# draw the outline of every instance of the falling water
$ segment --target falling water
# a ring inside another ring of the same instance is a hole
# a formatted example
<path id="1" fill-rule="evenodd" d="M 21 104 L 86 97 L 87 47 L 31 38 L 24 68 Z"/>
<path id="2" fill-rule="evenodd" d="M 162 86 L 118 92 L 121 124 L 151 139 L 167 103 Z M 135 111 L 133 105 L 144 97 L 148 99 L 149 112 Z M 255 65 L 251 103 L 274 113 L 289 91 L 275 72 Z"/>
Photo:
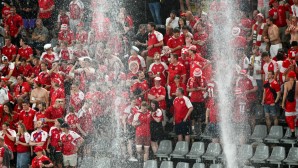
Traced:
<path id="1" fill-rule="evenodd" d="M 234 58 L 233 59 L 232 46 L 229 44 L 232 39 L 232 31 L 233 23 L 232 18 L 235 14 L 232 15 L 233 11 L 233 1 L 225 0 L 213 1 L 213 4 L 218 2 L 218 9 L 210 12 L 213 25 L 213 38 L 212 47 L 215 63 L 215 80 L 217 84 L 218 89 L 219 107 L 220 123 L 221 131 L 221 141 L 223 145 L 223 151 L 227 161 L 227 168 L 237 168 L 236 154 L 235 143 L 232 138 L 235 137 L 235 131 L 232 125 L 231 118 L 232 118 L 234 97 L 233 96 L 234 90 L 233 85 L 235 68 L 236 62 Z"/>

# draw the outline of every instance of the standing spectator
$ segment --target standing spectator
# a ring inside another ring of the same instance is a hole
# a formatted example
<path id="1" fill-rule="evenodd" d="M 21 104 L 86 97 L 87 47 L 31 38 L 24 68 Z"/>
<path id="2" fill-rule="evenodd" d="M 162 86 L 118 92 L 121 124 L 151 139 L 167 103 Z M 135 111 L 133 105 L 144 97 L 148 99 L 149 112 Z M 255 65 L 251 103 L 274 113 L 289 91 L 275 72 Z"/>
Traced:
<path id="1" fill-rule="evenodd" d="M 258 88 L 258 98 L 260 102 L 262 98 L 263 87 L 262 72 L 262 67 L 263 63 L 260 50 L 259 47 L 254 47 L 253 51 L 253 55 L 250 57 L 250 61 L 249 68 L 252 75 L 254 79 L 256 79 L 257 84 Z"/>
<path id="2" fill-rule="evenodd" d="M 4 123 L 8 123 L 9 124 L 9 128 L 15 130 L 16 130 L 16 127 L 19 120 L 19 114 L 12 109 L 10 103 L 7 103 L 3 104 L 3 110 L 0 124 L 3 125 Z"/>
<path id="3" fill-rule="evenodd" d="M 52 167 L 54 166 L 52 162 L 47 156 L 43 155 L 43 148 L 39 146 L 35 148 L 34 151 L 36 155 L 33 159 L 32 162 L 31 167 L 33 168 L 48 167 Z"/>
<path id="4" fill-rule="evenodd" d="M 130 88 L 130 92 L 138 98 L 142 100 L 143 101 L 147 101 L 147 94 L 149 93 L 146 93 L 150 90 L 148 84 L 148 83 L 145 79 L 144 80 L 145 76 L 144 72 L 140 71 L 138 73 L 138 79 L 132 84 Z"/>
<path id="5" fill-rule="evenodd" d="M 296 102 L 295 98 L 296 90 L 296 74 L 294 71 L 290 71 L 288 74 L 289 81 L 285 82 L 284 85 L 284 92 L 282 102 L 282 107 L 285 111 L 285 119 L 287 124 L 290 129 L 291 133 L 291 139 L 296 139 L 295 134 L 296 116 Z"/>
<path id="6" fill-rule="evenodd" d="M 188 10 L 189 12 L 191 10 L 190 1 L 191 0 L 185 0 L 187 9 L 185 10 L 184 4 L 184 0 L 179 0 L 180 4 L 181 11 L 184 12 Z"/>
<path id="7" fill-rule="evenodd" d="M 192 44 L 196 45 L 197 49 L 197 53 L 198 51 L 202 56 L 202 57 L 206 58 L 207 54 L 207 45 L 208 35 L 205 30 L 206 28 L 203 24 L 202 22 L 198 22 L 200 23 L 196 24 L 196 31 L 198 31 L 194 34 L 194 38 Z"/>
<path id="8" fill-rule="evenodd" d="M 257 18 L 256 22 L 252 27 L 252 33 L 250 38 L 251 38 L 253 42 L 253 46 L 259 47 L 261 51 L 265 51 L 266 49 L 266 43 L 264 43 L 264 30 L 265 32 L 264 28 L 266 28 L 266 23 L 264 23 L 264 17 L 262 13 L 258 13 L 260 14 L 257 14 L 256 18 Z"/>
<path id="9" fill-rule="evenodd" d="M 148 105 L 146 102 L 142 102 L 140 110 L 137 111 L 134 115 L 132 125 L 136 127 L 136 134 L 135 138 L 136 144 L 136 148 L 139 155 L 140 155 L 143 153 L 144 153 L 143 157 L 145 162 L 148 160 L 149 156 L 149 151 L 151 139 L 150 134 L 150 127 L 151 115 L 148 109 Z M 144 147 L 144 152 L 142 152 L 142 147 Z"/>
<path id="10" fill-rule="evenodd" d="M 59 29 L 62 24 L 67 24 L 69 26 L 70 15 L 68 11 L 67 13 L 65 8 L 61 8 L 63 9 L 60 9 L 57 22 L 58 23 L 57 28 Z"/>
<path id="11" fill-rule="evenodd" d="M 53 25 L 55 24 L 52 24 L 53 20 L 52 13 L 55 7 L 54 0 L 38 0 L 39 9 L 39 13 L 38 18 L 42 19 L 43 21 L 44 26 L 48 28 L 49 29 L 53 28 Z"/>
<path id="12" fill-rule="evenodd" d="M 58 32 L 58 37 L 59 43 L 63 42 L 67 42 L 69 46 L 70 45 L 71 46 L 73 42 L 74 38 L 74 35 L 72 31 L 68 29 L 68 28 L 67 24 L 62 24 L 60 30 L 59 34 Z"/>
<path id="13" fill-rule="evenodd" d="M 291 36 L 290 40 L 291 44 L 293 41 L 298 41 L 298 30 L 297 21 L 297 17 L 293 17 L 293 15 L 290 19 L 290 23 L 285 31 L 285 35 L 291 34 L 289 35 Z"/>
<path id="14" fill-rule="evenodd" d="M 147 26 L 148 32 L 149 32 L 148 36 L 148 40 L 147 44 L 148 46 L 147 48 L 148 52 L 148 56 L 146 58 L 146 67 L 149 67 L 153 60 L 154 55 L 156 52 L 161 53 L 162 46 L 164 45 L 163 42 L 163 36 L 160 32 L 156 31 L 156 25 L 154 23 L 150 22 L 149 22 Z M 158 3 L 160 2 L 155 2 Z"/>
<path id="15" fill-rule="evenodd" d="M 79 89 L 79 84 L 77 83 L 73 83 L 71 87 L 70 96 L 70 107 L 71 105 L 74 109 L 76 114 L 81 108 L 82 108 L 85 97 L 84 93 Z"/>
<path id="16" fill-rule="evenodd" d="M 7 122 L 6 122 L 2 124 L 2 131 L 0 131 L 0 137 L 3 137 L 5 143 L 14 154 L 15 157 L 16 155 L 16 149 L 15 144 L 16 138 L 16 134 L 15 130 L 14 130 L 8 127 L 11 125 Z"/>
<path id="17" fill-rule="evenodd" d="M 51 81 L 52 90 L 51 88 L 50 95 L 50 105 L 54 105 L 56 101 L 57 100 L 63 103 L 65 102 L 65 93 L 64 89 L 60 87 L 61 83 L 61 81 L 59 79 L 55 78 Z"/>
<path id="18" fill-rule="evenodd" d="M 175 98 L 173 103 L 174 109 L 174 118 L 175 132 L 177 136 L 178 134 L 178 141 L 183 141 L 183 135 L 188 144 L 190 141 L 190 122 L 189 118 L 193 110 L 193 107 L 189 99 L 185 96 L 184 95 L 184 90 L 181 88 L 177 88 L 176 93 L 176 98 Z"/>
<path id="19" fill-rule="evenodd" d="M 48 39 L 49 33 L 48 29 L 43 25 L 43 21 L 41 19 L 37 19 L 36 22 L 36 26 L 32 34 L 33 46 L 35 48 L 41 52 L 43 49 L 43 47 L 46 43 Z"/>
<path id="20" fill-rule="evenodd" d="M 36 130 L 31 133 L 30 141 L 29 145 L 35 148 L 33 149 L 36 149 L 38 147 L 42 147 L 43 150 L 45 150 L 47 146 L 46 142 L 47 140 L 48 134 L 47 132 L 42 130 L 42 121 L 37 121 L 36 124 Z"/>
<path id="21" fill-rule="evenodd" d="M 30 139 L 30 135 L 27 131 L 24 124 L 20 123 L 18 125 L 18 132 L 16 136 L 16 142 L 17 158 L 17 168 L 27 168 L 30 163 L 30 149 L 29 145 Z"/>
<path id="22" fill-rule="evenodd" d="M 62 168 L 63 160 L 63 156 L 61 152 L 62 148 L 60 141 L 60 137 L 62 132 L 61 127 L 61 126 L 64 122 L 63 119 L 59 118 L 55 120 L 55 125 L 50 128 L 49 135 L 49 139 L 47 142 L 47 152 L 53 157 L 51 158 L 54 162 L 54 166 L 55 164 L 58 168 Z"/>
<path id="23" fill-rule="evenodd" d="M 11 12 L 7 19 L 5 24 L 8 29 L 8 34 L 11 38 L 11 42 L 15 45 L 19 45 L 20 37 L 21 36 L 20 33 L 23 28 L 23 20 L 21 16 L 16 13 L 16 7 L 12 6 L 11 8 L 10 6 L 10 12 Z"/>
<path id="24" fill-rule="evenodd" d="M 162 23 L 161 17 L 160 14 L 161 5 L 159 0 L 149 0 L 149 3 L 148 3 L 151 14 L 153 18 L 155 24 L 161 25 Z"/>
<path id="25" fill-rule="evenodd" d="M 136 46 L 132 46 L 131 51 L 131 55 L 128 60 L 128 64 L 130 64 L 131 61 L 135 61 L 137 62 L 139 67 L 139 71 L 144 71 L 145 73 L 146 69 L 146 63 L 144 59 L 144 58 L 139 55 L 138 54 L 140 50 Z"/>
<path id="26" fill-rule="evenodd" d="M 82 20 L 84 12 L 84 5 L 82 1 L 80 0 L 72 0 L 69 5 L 70 17 L 69 25 L 71 30 L 74 32 L 76 32 L 76 27 Z"/>
<path id="27" fill-rule="evenodd" d="M 56 119 L 61 118 L 64 116 L 65 112 L 63 106 L 63 102 L 61 100 L 57 99 L 54 105 L 52 105 L 45 110 L 46 121 L 50 129 L 53 125 L 54 127 L 54 124 L 56 120 Z"/>
<path id="28" fill-rule="evenodd" d="M 169 65 L 169 69 L 167 79 L 167 84 L 165 85 L 172 85 L 170 84 L 174 83 L 174 79 L 175 75 L 180 75 L 182 79 L 181 78 L 182 83 L 186 83 L 186 70 L 184 66 L 179 62 L 178 61 L 178 55 L 176 54 L 171 54 L 170 62 L 172 62 Z"/>
<path id="29" fill-rule="evenodd" d="M 298 1 L 297 0 L 293 0 L 293 4 L 294 3 L 291 7 L 290 5 L 290 15 L 296 17 L 298 17 Z"/>
<path id="30" fill-rule="evenodd" d="M 20 46 L 22 46 L 18 49 L 18 53 L 16 58 L 16 62 L 19 62 L 20 58 L 22 58 L 29 62 L 30 61 L 34 58 L 31 57 L 33 56 L 33 52 L 32 48 L 28 45 L 27 41 L 23 38 L 21 38 L 19 44 L 20 42 Z"/>
<path id="31" fill-rule="evenodd" d="M 146 26 L 144 25 L 139 25 L 139 29 L 138 32 L 135 37 L 135 46 L 139 48 L 140 52 L 141 54 L 142 52 L 142 56 L 144 55 L 143 51 L 147 49 L 146 48 L 147 44 L 146 45 L 148 38 L 148 34 L 146 30 Z"/>
<path id="32" fill-rule="evenodd" d="M 69 130 L 69 126 L 67 123 L 63 123 L 61 126 L 61 128 L 63 132 L 60 136 L 60 140 L 62 144 L 63 163 L 64 166 L 69 167 L 76 167 L 77 165 L 77 153 L 79 148 L 82 144 L 84 141 L 84 139 L 79 135 L 76 132 Z"/>
<path id="33" fill-rule="evenodd" d="M 286 81 L 288 81 L 287 74 L 292 71 L 295 71 L 296 70 L 296 66 L 295 55 L 292 54 L 294 53 L 290 53 L 288 56 L 288 58 L 284 60 L 280 69 L 279 68 L 280 74 L 281 77 L 282 75 L 282 80 L 281 82 L 280 80 L 281 84 L 285 82 Z"/>
<path id="34" fill-rule="evenodd" d="M 205 124 L 208 125 L 208 130 L 206 131 L 210 132 L 210 133 L 212 137 L 212 142 L 214 143 L 218 143 L 220 134 L 219 121 L 218 110 L 218 106 L 216 98 L 210 96 L 207 101 L 206 106 L 206 115 L 205 113 L 206 118 L 205 120 Z"/>
<path id="35" fill-rule="evenodd" d="M 264 107 L 265 116 L 266 120 L 266 124 L 269 130 L 271 126 L 271 118 L 269 117 L 272 117 L 274 122 L 274 125 L 278 125 L 278 118 L 276 110 L 276 104 L 278 103 L 280 96 L 280 86 L 274 78 L 274 73 L 273 71 L 269 71 L 268 74 L 268 80 L 265 81 L 264 88 L 262 103 L 262 104 Z"/>
<path id="36" fill-rule="evenodd" d="M 173 28 L 174 29 L 178 27 L 179 29 L 179 23 L 178 25 L 179 17 L 177 17 L 176 11 L 173 10 L 172 12 L 171 10 L 170 17 L 169 16 L 166 20 L 166 26 L 165 24 L 166 27 L 169 26 Z"/>
<path id="37" fill-rule="evenodd" d="M 2 55 L 7 57 L 9 61 L 14 61 L 16 57 L 17 52 L 17 48 L 14 44 L 10 43 L 12 42 L 10 37 L 6 36 L 5 39 L 5 44 L 2 49 L 1 51 Z"/>
<path id="38" fill-rule="evenodd" d="M 30 108 L 29 102 L 28 101 L 24 101 L 22 104 L 23 110 L 22 109 L 19 115 L 19 121 L 24 124 L 26 128 L 29 133 L 32 133 L 34 129 L 34 122 L 33 122 L 35 115 L 36 111 Z"/>
<path id="39" fill-rule="evenodd" d="M 148 72 L 150 78 L 153 79 L 156 77 L 160 77 L 161 79 L 161 85 L 164 86 L 165 86 L 166 82 L 166 79 L 168 68 L 167 64 L 163 62 L 161 62 L 160 54 L 159 53 L 155 53 L 154 56 L 154 61 L 150 66 Z"/>
<path id="40" fill-rule="evenodd" d="M 150 124 L 151 142 L 151 147 L 154 154 L 156 154 L 156 153 L 158 149 L 158 142 L 162 140 L 164 135 L 162 124 L 163 118 L 163 113 L 159 108 L 159 104 L 157 101 L 153 100 L 152 99 L 150 106 L 149 111 L 150 109 L 151 116 L 152 118 Z"/>
<path id="41" fill-rule="evenodd" d="M 268 28 L 268 36 L 265 36 L 264 39 L 265 42 L 270 45 L 270 53 L 271 57 L 275 57 L 277 55 L 278 49 L 282 48 L 281 40 L 280 37 L 279 32 L 279 28 L 274 24 L 273 23 L 273 19 L 274 18 L 270 17 L 266 19 L 266 21 Z"/>
<path id="42" fill-rule="evenodd" d="M 174 33 L 172 37 L 168 40 L 167 45 L 170 49 L 169 49 L 168 53 L 174 53 L 178 55 L 180 58 L 181 54 L 181 50 L 184 43 L 182 39 L 180 37 L 180 31 L 178 27 L 174 29 L 173 32 Z"/>
<path id="43" fill-rule="evenodd" d="M 278 66 L 276 62 L 270 58 L 269 54 L 267 53 L 269 52 L 263 52 L 262 55 L 262 60 L 264 61 L 264 65 L 262 67 L 263 77 L 261 78 L 264 80 L 262 81 L 267 80 L 268 74 L 269 71 L 273 71 L 274 73 L 274 79 L 277 79 L 277 75 L 276 74 L 278 70 Z"/>
<path id="44" fill-rule="evenodd" d="M 196 23 L 199 21 L 199 18 L 193 15 L 191 11 L 187 11 L 186 14 L 187 25 L 191 28 L 191 32 L 194 33 L 196 31 L 195 28 Z"/>
<path id="45" fill-rule="evenodd" d="M 187 92 L 188 90 L 190 96 L 190 100 L 193 106 L 193 110 L 191 114 L 192 126 L 192 132 L 194 135 L 197 134 L 195 130 L 195 124 L 197 121 L 199 125 L 199 129 L 203 134 L 205 127 L 204 121 L 205 119 L 205 111 L 206 113 L 205 104 L 205 99 L 207 88 L 207 82 L 205 78 L 202 73 L 202 71 L 198 68 L 196 68 L 193 73 L 193 77 L 190 77 L 187 83 Z"/>
<path id="46" fill-rule="evenodd" d="M 19 1 L 21 9 L 21 13 L 20 13 L 23 19 L 24 24 L 24 28 L 28 31 L 29 30 L 33 30 L 35 26 L 35 22 L 37 17 L 38 9 L 38 0 L 22 0 L 24 1 Z"/>
<path id="47" fill-rule="evenodd" d="M 37 105 L 43 102 L 48 106 L 49 104 L 49 96 L 48 92 L 44 87 L 43 89 L 42 85 L 38 79 L 37 77 L 35 81 L 34 79 L 34 89 L 32 89 L 30 96 L 30 103 L 34 104 L 31 106 L 33 107 L 37 107 Z"/>
<path id="48" fill-rule="evenodd" d="M 80 44 L 86 45 L 88 40 L 88 34 L 84 29 L 84 24 L 85 23 L 81 22 L 77 25 L 76 29 L 77 27 L 76 35 L 74 40 L 77 42 L 82 43 Z"/>

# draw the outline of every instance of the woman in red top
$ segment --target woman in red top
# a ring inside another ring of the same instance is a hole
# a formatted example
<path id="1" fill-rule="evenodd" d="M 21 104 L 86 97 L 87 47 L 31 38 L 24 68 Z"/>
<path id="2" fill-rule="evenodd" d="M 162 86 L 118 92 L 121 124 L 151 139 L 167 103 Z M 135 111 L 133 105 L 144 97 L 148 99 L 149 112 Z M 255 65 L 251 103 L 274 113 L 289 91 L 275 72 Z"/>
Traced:
<path id="1" fill-rule="evenodd" d="M 30 162 L 30 149 L 29 145 L 30 139 L 30 135 L 27 131 L 25 126 L 23 123 L 19 123 L 18 126 L 18 131 L 16 139 L 16 143 L 15 143 L 17 147 L 17 167 L 27 167 Z"/>
<path id="2" fill-rule="evenodd" d="M 9 127 L 14 130 L 16 130 L 16 125 L 18 124 L 16 124 L 19 120 L 19 115 L 17 113 L 13 112 L 13 111 L 9 103 L 7 103 L 3 105 L 3 112 L 1 120 L 1 125 L 6 122 L 9 123 Z"/>
<path id="3" fill-rule="evenodd" d="M 142 102 L 141 107 L 141 109 L 136 112 L 133 119 L 132 125 L 136 127 L 136 135 L 135 139 L 136 143 L 136 147 L 137 151 L 139 154 L 143 153 L 142 148 L 144 145 L 144 161 L 145 163 L 148 159 L 149 155 L 149 150 L 151 141 L 150 132 L 150 127 L 151 115 L 148 109 L 148 105 L 146 102 Z"/>

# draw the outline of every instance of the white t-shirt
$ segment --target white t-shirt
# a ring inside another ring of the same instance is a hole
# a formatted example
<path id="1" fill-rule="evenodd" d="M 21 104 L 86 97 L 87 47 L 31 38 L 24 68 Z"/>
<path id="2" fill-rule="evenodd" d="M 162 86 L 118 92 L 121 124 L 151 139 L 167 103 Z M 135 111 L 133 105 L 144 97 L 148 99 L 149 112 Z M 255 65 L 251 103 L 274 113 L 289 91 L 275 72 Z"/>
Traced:
<path id="1" fill-rule="evenodd" d="M 171 26 L 174 30 L 174 28 L 179 27 L 178 21 L 179 23 L 179 17 L 175 17 L 175 19 L 170 23 L 169 23 L 171 18 L 169 16 L 166 20 L 166 26 Z"/>
<path id="2" fill-rule="evenodd" d="M 0 90 L 0 104 L 4 104 L 5 101 L 9 100 L 8 94 L 7 90 L 6 90 L 2 88 Z"/>
<path id="3" fill-rule="evenodd" d="M 261 80 L 262 79 L 262 75 L 261 74 L 257 74 L 256 70 L 257 71 L 258 71 L 262 69 L 262 60 L 261 56 L 255 56 L 254 59 L 254 63 L 253 67 L 254 71 L 253 74 L 253 78 L 257 80 Z M 250 62 L 251 64 L 252 60 L 253 57 L 250 58 Z"/>

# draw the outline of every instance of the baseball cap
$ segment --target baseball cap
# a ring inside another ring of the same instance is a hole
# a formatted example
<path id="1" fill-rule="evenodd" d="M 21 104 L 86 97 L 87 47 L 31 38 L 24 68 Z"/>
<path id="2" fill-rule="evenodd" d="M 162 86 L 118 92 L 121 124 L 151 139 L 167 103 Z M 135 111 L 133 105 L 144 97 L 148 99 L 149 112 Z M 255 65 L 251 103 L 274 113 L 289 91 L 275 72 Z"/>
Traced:
<path id="1" fill-rule="evenodd" d="M 162 79 L 159 77 L 155 77 L 154 80 L 159 81 Z"/>
<path id="2" fill-rule="evenodd" d="M 288 74 L 288 77 L 291 78 L 296 78 L 296 73 L 294 71 L 290 71 Z"/>
<path id="3" fill-rule="evenodd" d="M 36 146 L 38 147 L 35 147 L 34 152 L 42 152 L 43 150 L 44 149 L 40 146 Z"/>
<path id="4" fill-rule="evenodd" d="M 132 49 L 137 52 L 139 52 L 139 48 L 135 46 L 132 46 Z"/>
<path id="5" fill-rule="evenodd" d="M 64 122 L 61 126 L 61 128 L 69 128 L 69 125 L 68 124 Z"/>
<path id="6" fill-rule="evenodd" d="M 193 74 L 195 77 L 199 77 L 203 74 L 202 73 L 201 69 L 197 68 L 196 68 L 193 73 Z"/>
<path id="7" fill-rule="evenodd" d="M 45 44 L 44 47 L 45 50 L 47 50 L 51 48 L 52 47 L 51 44 Z"/>

